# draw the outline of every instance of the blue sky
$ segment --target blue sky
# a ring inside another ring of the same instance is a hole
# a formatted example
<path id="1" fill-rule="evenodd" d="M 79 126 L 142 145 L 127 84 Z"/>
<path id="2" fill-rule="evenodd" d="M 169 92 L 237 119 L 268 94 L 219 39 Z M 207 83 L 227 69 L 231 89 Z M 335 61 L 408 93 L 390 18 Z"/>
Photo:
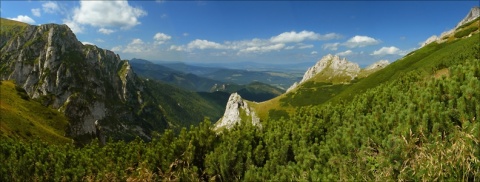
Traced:
<path id="1" fill-rule="evenodd" d="M 440 34 L 455 27 L 458 22 L 464 18 L 473 6 L 478 6 L 478 1 L 409 1 L 405 2 L 353 1 L 346 2 L 316 1 L 176 1 L 1 1 L 1 17 L 23 21 L 35 25 L 47 23 L 67 24 L 77 36 L 79 41 L 115 51 L 124 59 L 139 58 L 151 60 L 176 61 L 201 63 L 222 62 L 243 62 L 286 63 L 315 62 L 326 54 L 336 54 L 364 66 L 380 60 L 394 61 L 403 55 L 419 47 L 421 43 L 431 36 Z"/>

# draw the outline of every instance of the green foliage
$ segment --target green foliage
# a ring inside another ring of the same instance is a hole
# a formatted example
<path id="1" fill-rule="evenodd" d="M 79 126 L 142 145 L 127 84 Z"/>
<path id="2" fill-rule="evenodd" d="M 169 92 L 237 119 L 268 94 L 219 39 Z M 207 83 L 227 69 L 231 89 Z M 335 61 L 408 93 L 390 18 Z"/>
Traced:
<path id="1" fill-rule="evenodd" d="M 57 146 L 35 141 L 27 143 L 8 139 L 0 140 L 0 159 L 5 164 L 0 166 L 0 181 L 63 180 L 88 180 L 111 181 L 141 180 L 194 181 L 202 180 L 229 181 L 290 181 L 418 181 L 422 180 L 469 181 L 476 181 L 480 175 L 480 124 L 477 120 L 480 116 L 480 61 L 476 59 L 467 59 L 455 66 L 448 66 L 449 74 L 442 76 L 425 78 L 422 71 L 414 71 L 404 74 L 389 82 L 383 83 L 353 98 L 350 102 L 304 107 L 300 107 L 296 113 L 288 118 L 265 121 L 261 129 L 248 122 L 225 131 L 220 135 L 211 130 L 212 124 L 208 121 L 203 121 L 198 127 L 184 128 L 177 135 L 170 129 L 161 134 L 154 134 L 151 143 L 136 139 L 128 143 L 122 142 L 110 142 L 102 148 L 95 142 L 82 148 L 76 148 L 71 145 Z"/>
<path id="2" fill-rule="evenodd" d="M 460 38 L 470 35 L 470 33 L 471 33 L 479 29 L 479 27 L 477 26 L 471 26 L 473 27 L 469 27 L 455 33 L 454 36 L 456 38 Z"/>

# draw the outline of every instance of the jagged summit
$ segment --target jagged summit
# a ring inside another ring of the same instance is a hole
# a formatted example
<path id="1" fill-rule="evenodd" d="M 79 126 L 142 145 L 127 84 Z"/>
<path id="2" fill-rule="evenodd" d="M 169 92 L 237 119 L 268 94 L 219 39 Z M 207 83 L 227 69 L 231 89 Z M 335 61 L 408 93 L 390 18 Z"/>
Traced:
<path id="1" fill-rule="evenodd" d="M 461 34 L 459 35 L 453 35 L 458 33 L 459 32 L 464 31 L 466 27 L 463 27 L 480 17 L 480 7 L 476 6 L 472 8 L 471 9 L 464 19 L 463 19 L 458 23 L 456 27 L 448 31 L 443 32 L 440 36 L 434 35 L 433 35 L 426 40 L 421 44 L 421 47 L 425 47 L 424 46 L 434 42 L 441 43 L 448 40 L 450 37 L 459 38 L 465 36 Z M 478 23 L 477 26 L 478 28 Z"/>
<path id="2" fill-rule="evenodd" d="M 236 125 L 238 123 L 251 121 L 253 125 L 257 126 L 261 126 L 259 122 L 259 119 L 255 112 L 249 107 L 247 102 L 244 100 L 242 98 L 238 93 L 232 93 L 229 98 L 226 107 L 225 112 L 223 116 L 215 125 L 215 130 L 219 130 L 223 128 L 230 129 Z"/>
<path id="3" fill-rule="evenodd" d="M 295 83 L 286 91 L 288 92 L 294 89 L 299 85 L 315 77 L 319 77 L 316 75 L 321 75 L 321 81 L 325 82 L 340 83 L 347 83 L 355 78 L 359 76 L 366 76 L 387 66 L 390 63 L 386 60 L 381 60 L 373 64 L 362 70 L 357 63 L 350 62 L 345 58 L 341 58 L 337 55 L 328 54 L 320 59 L 314 66 L 309 68 L 305 73 L 301 81 Z"/>
<path id="4" fill-rule="evenodd" d="M 119 124 L 125 121 L 131 122 L 141 120 L 129 111 L 128 107 L 135 108 L 141 105 L 143 96 L 143 87 L 130 68 L 128 61 L 121 60 L 119 56 L 113 52 L 90 45 L 83 45 L 67 25 L 50 24 L 38 25 L 19 24 L 2 18 L 2 31 L 0 35 L 0 80 L 14 80 L 16 84 L 24 89 L 30 98 L 41 100 L 43 104 L 63 112 L 70 122 L 67 130 L 68 136 L 75 137 L 94 134 L 96 132 L 94 122 L 98 120 L 100 124 L 113 123 Z M 136 133 L 143 135 L 144 131 L 140 129 Z M 133 125 L 140 125 L 140 122 Z"/>
<path id="5" fill-rule="evenodd" d="M 385 67 L 389 65 L 390 64 L 388 60 L 381 60 L 379 61 L 374 63 L 366 67 L 364 70 L 369 70 L 380 69 Z"/>
<path id="6" fill-rule="evenodd" d="M 478 6 L 474 6 L 476 7 L 472 7 L 470 11 L 466 16 L 466 17 L 459 22 L 455 28 L 457 28 L 476 19 L 476 18 L 480 17 L 480 7 Z"/>
<path id="7" fill-rule="evenodd" d="M 342 59 L 337 55 L 328 54 L 320 59 L 314 66 L 309 68 L 305 73 L 301 81 L 295 83 L 286 91 L 288 92 L 292 90 L 302 83 L 314 77 L 318 74 L 322 72 L 322 73 L 327 74 L 327 81 L 339 76 L 348 77 L 351 81 L 351 79 L 355 78 L 358 73 L 360 69 L 359 65 L 355 63 L 347 61 L 345 57 Z"/>

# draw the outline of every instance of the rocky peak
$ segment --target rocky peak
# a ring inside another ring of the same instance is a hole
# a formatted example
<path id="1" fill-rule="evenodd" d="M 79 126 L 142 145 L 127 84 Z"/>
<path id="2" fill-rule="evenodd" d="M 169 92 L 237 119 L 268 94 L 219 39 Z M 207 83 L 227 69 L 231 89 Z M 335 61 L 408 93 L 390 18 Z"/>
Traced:
<path id="1" fill-rule="evenodd" d="M 292 90 L 302 83 L 314 77 L 318 74 L 322 72 L 328 72 L 329 76 L 329 79 L 333 79 L 334 77 L 341 76 L 345 76 L 354 79 L 357 75 L 359 73 L 360 69 L 359 65 L 355 63 L 347 61 L 346 58 L 341 58 L 337 55 L 328 54 L 319 60 L 314 66 L 309 68 L 305 73 L 301 81 L 292 85 L 286 92 Z"/>
<path id="2" fill-rule="evenodd" d="M 421 47 L 423 47 L 433 42 L 441 43 L 447 40 L 449 36 L 452 36 L 456 31 L 460 30 L 461 26 L 466 24 L 480 17 L 480 7 L 476 6 L 477 7 L 473 7 L 470 11 L 466 16 L 466 17 L 459 22 L 456 27 L 448 31 L 443 32 L 440 36 L 433 35 L 426 40 L 421 44 Z"/>
<path id="3" fill-rule="evenodd" d="M 478 6 L 474 6 L 476 7 L 471 8 L 470 12 L 466 15 L 466 17 L 459 22 L 455 28 L 457 28 L 471 21 L 476 19 L 476 18 L 480 17 L 480 7 Z"/>
<path id="4" fill-rule="evenodd" d="M 378 69 L 382 69 L 389 65 L 389 61 L 387 60 L 381 60 L 379 61 L 378 61 L 372 64 L 365 68 L 366 71 L 371 70 Z"/>
<path id="5" fill-rule="evenodd" d="M 256 114 L 248 105 L 246 101 L 244 101 L 240 95 L 236 93 L 234 93 L 230 95 L 230 96 L 227 103 L 224 115 L 223 116 L 215 125 L 215 130 L 218 130 L 223 128 L 230 129 L 236 125 L 237 123 L 241 123 L 242 119 L 247 121 L 243 121 L 246 122 L 251 121 L 253 125 L 257 126 L 261 126 L 259 119 Z"/>
<path id="6" fill-rule="evenodd" d="M 30 25 L 12 27 L 10 32 L 2 31 L 0 35 L 0 80 L 14 80 L 16 84 L 24 88 L 31 98 L 41 100 L 44 104 L 64 112 L 71 122 L 67 133 L 73 137 L 95 133 L 95 126 L 94 122 L 98 120 L 100 124 L 105 124 L 104 119 L 114 120 L 118 123 L 134 120 L 134 115 L 126 108 L 127 103 L 132 107 L 139 105 L 138 101 L 140 97 L 142 89 L 130 67 L 127 61 L 122 61 L 118 55 L 111 51 L 102 49 L 92 45 L 82 45 L 67 25 L 47 24 L 38 26 Z"/>

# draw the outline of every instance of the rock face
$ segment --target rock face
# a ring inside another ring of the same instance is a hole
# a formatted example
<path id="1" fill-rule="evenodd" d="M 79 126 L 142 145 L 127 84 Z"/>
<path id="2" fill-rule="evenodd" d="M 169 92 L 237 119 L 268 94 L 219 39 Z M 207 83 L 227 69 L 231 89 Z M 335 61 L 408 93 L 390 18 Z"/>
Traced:
<path id="1" fill-rule="evenodd" d="M 469 22 L 474 20 L 479 17 L 480 17 L 480 7 L 476 6 L 477 7 L 473 7 L 463 20 L 460 21 L 455 28 L 457 28 Z"/>
<path id="2" fill-rule="evenodd" d="M 367 76 L 372 73 L 379 70 L 384 68 L 389 65 L 388 60 L 381 60 L 370 65 L 364 69 L 361 69 L 358 64 L 351 62 L 347 61 L 344 57 L 342 60 L 339 56 L 335 55 L 328 54 L 319 60 L 314 66 L 309 68 L 304 75 L 300 82 L 296 82 L 286 91 L 288 92 L 294 89 L 303 83 L 321 74 L 321 80 L 325 82 L 347 83 L 355 78 L 359 76 Z"/>
<path id="3" fill-rule="evenodd" d="M 463 25 L 468 23 L 480 17 L 480 7 L 476 6 L 477 7 L 473 7 L 470 11 L 466 16 L 466 17 L 459 22 L 456 27 L 448 31 L 443 32 L 440 36 L 438 36 L 434 35 L 430 37 L 421 44 L 421 47 L 423 47 L 433 42 L 441 43 L 445 41 L 450 36 L 455 33 L 455 31 Z"/>
<path id="4" fill-rule="evenodd" d="M 240 95 L 236 93 L 232 93 L 234 94 L 231 94 L 227 103 L 225 112 L 223 116 L 215 125 L 214 130 L 218 130 L 223 128 L 230 129 L 236 125 L 237 123 L 241 123 L 243 118 L 244 120 L 242 121 L 246 122 L 251 121 L 254 126 L 258 126 L 261 127 L 261 125 L 259 121 L 259 119 L 256 114 L 248 105 L 246 101 L 244 101 Z"/>
<path id="5" fill-rule="evenodd" d="M 28 25 L 24 26 L 12 27 L 10 32 L 3 32 L 0 36 L 0 80 L 14 80 L 16 84 L 24 88 L 30 97 L 42 101 L 44 105 L 60 110 L 70 119 L 70 125 L 66 132 L 72 137 L 95 134 L 95 120 L 102 125 L 110 123 L 109 128 L 114 128 L 129 123 L 134 126 L 142 124 L 133 122 L 139 120 L 128 108 L 138 108 L 142 103 L 143 85 L 130 68 L 128 61 L 122 61 L 118 55 L 111 51 L 102 49 L 91 45 L 83 45 L 66 25 L 47 24 L 39 26 Z M 138 133 L 143 135 L 143 130 Z"/>
<path id="6" fill-rule="evenodd" d="M 326 73 L 328 76 L 326 81 L 333 79 L 336 77 L 346 77 L 350 80 L 354 79 L 361 70 L 358 64 L 351 62 L 347 61 L 344 57 L 342 60 L 339 56 L 335 55 L 328 54 L 319 60 L 314 66 L 309 68 L 304 75 L 301 81 L 292 85 L 287 91 L 288 92 L 292 90 L 302 83 L 314 77 L 318 74 L 322 72 Z"/>
<path id="7" fill-rule="evenodd" d="M 365 68 L 364 70 L 369 71 L 369 70 L 382 69 L 389 65 L 390 64 L 388 60 L 381 60 L 379 61 L 374 63 Z"/>

